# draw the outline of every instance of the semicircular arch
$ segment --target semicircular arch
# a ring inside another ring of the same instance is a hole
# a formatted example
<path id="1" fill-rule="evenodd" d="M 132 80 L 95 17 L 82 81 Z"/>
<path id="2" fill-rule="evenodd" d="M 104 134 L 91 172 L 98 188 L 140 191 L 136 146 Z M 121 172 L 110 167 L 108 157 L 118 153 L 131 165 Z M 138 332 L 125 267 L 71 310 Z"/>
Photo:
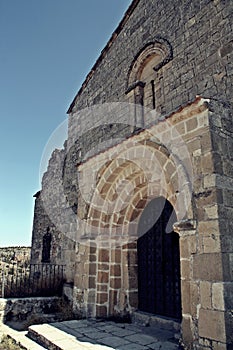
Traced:
<path id="1" fill-rule="evenodd" d="M 147 202 L 153 198 L 160 196 L 164 196 L 173 206 L 179 220 L 179 215 L 181 203 L 184 199 L 184 195 L 180 193 L 181 187 L 180 181 L 183 175 L 184 181 L 187 181 L 185 171 L 179 163 L 179 168 L 173 157 L 163 145 L 146 140 L 135 144 L 132 147 L 123 149 L 115 158 L 108 162 L 105 169 L 100 169 L 101 175 L 97 182 L 89 207 L 87 218 L 87 225 L 89 228 L 94 227 L 89 231 L 95 231 L 96 235 L 107 234 L 114 236 L 115 232 L 123 229 L 125 236 L 138 221 L 138 219 Z"/>

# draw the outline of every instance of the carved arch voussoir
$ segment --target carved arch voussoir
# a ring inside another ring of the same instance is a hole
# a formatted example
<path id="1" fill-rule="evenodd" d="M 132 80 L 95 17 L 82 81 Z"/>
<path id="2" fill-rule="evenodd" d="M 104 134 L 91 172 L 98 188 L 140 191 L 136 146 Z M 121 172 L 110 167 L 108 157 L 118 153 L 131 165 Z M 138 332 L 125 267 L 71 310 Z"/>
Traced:
<path id="1" fill-rule="evenodd" d="M 154 56 L 158 55 L 158 63 L 152 68 L 157 71 L 168 62 L 173 58 L 173 52 L 171 44 L 165 39 L 159 36 L 157 36 L 154 41 L 146 44 L 138 53 L 131 64 L 128 74 L 126 89 L 126 94 L 130 91 L 135 84 L 140 83 L 140 75 L 143 69 L 146 65 L 149 60 Z"/>

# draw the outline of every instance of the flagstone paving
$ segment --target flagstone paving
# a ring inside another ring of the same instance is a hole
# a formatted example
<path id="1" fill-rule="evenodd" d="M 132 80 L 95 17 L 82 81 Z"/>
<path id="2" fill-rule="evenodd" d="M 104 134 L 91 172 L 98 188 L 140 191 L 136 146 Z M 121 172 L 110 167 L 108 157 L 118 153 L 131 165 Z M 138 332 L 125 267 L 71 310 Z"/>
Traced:
<path id="1" fill-rule="evenodd" d="M 159 326 L 144 326 L 136 324 L 120 323 L 116 323 L 111 321 L 95 320 L 71 320 L 67 321 L 47 324 L 43 324 L 30 326 L 28 332 L 17 331 L 1 323 L 0 326 L 0 336 L 4 334 L 9 336 L 19 344 L 26 350 L 40 350 L 44 349 L 53 350 L 161 350 L 177 350 L 182 348 L 179 346 L 177 336 L 174 336 L 174 330 L 169 330 Z"/>
<path id="2" fill-rule="evenodd" d="M 120 323 L 115 323 L 110 321 L 88 320 L 70 320 L 72 321 L 67 321 L 49 324 L 37 325 L 29 327 L 29 336 L 40 343 L 47 349 L 64 350 L 71 350 L 75 349 L 86 350 L 156 350 L 175 350 L 179 349 L 178 341 L 174 336 L 174 332 L 157 327 L 146 327 L 134 324 Z"/>

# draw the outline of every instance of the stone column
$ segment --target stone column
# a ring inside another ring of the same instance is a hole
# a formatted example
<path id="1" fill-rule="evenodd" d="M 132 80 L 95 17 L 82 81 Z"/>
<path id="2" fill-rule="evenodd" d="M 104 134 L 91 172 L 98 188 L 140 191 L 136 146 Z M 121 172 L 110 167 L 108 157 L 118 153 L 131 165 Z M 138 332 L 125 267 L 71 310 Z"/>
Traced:
<path id="1" fill-rule="evenodd" d="M 181 273 L 181 290 L 182 312 L 182 323 L 181 327 L 182 333 L 182 339 L 185 346 L 192 349 L 192 345 L 195 339 L 196 329 L 197 312 L 196 307 L 199 303 L 198 296 L 198 286 L 192 279 L 192 255 L 197 253 L 197 248 L 196 222 L 192 220 L 186 220 L 175 223 L 173 226 L 174 231 L 179 234 L 180 238 L 180 251 Z"/>

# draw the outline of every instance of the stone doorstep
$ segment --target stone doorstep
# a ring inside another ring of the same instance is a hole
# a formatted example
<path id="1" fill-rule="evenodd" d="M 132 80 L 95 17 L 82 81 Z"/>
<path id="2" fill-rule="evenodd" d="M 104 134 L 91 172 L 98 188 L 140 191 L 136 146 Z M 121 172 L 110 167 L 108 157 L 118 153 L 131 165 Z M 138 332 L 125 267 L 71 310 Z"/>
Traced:
<path id="1" fill-rule="evenodd" d="M 47 350 L 44 347 L 36 343 L 32 340 L 27 337 L 27 332 L 25 331 L 17 331 L 3 324 L 0 324 L 0 338 L 5 335 L 6 335 L 12 339 L 25 350 Z"/>
<path id="2" fill-rule="evenodd" d="M 144 326 L 158 327 L 164 329 L 171 331 L 175 333 L 179 333 L 181 328 L 181 323 L 175 320 L 168 318 L 160 316 L 153 315 L 145 312 L 137 311 L 131 315 L 132 319 L 132 322 L 139 325 Z"/>

